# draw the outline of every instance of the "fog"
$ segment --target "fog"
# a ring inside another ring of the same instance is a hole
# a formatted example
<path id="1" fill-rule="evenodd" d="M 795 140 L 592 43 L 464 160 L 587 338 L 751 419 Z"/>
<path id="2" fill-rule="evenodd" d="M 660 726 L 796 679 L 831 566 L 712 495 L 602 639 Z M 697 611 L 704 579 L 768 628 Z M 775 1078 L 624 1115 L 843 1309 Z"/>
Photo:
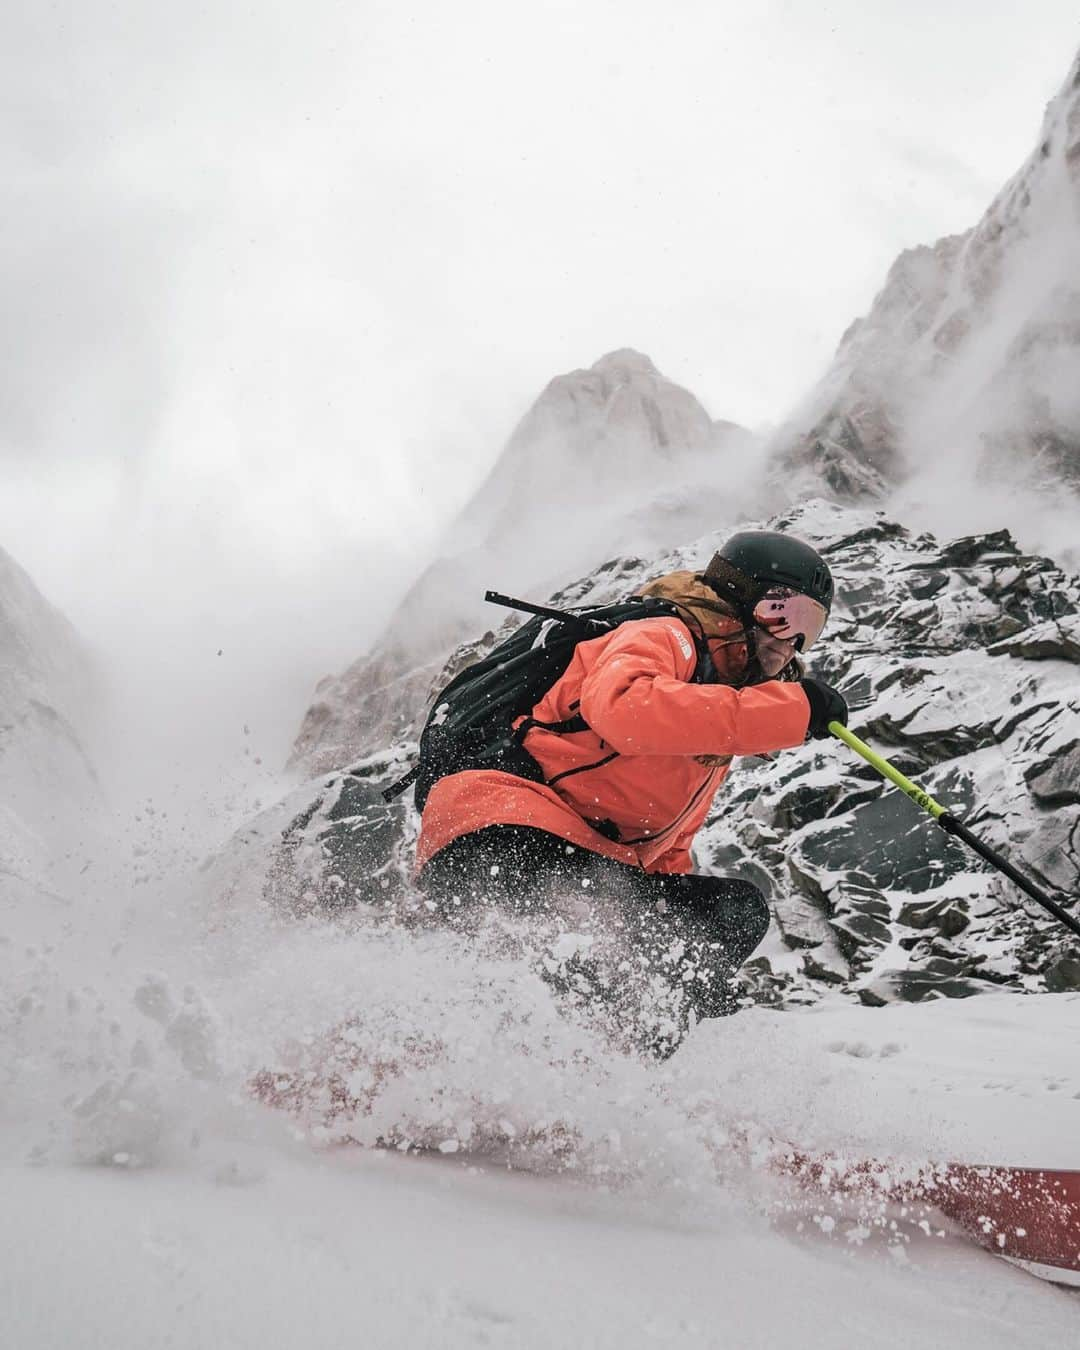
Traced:
<path id="1" fill-rule="evenodd" d="M 185 776 L 251 790 L 280 766 L 316 678 L 355 657 L 432 555 L 440 532 L 480 483 L 521 414 L 551 376 L 632 344 L 703 399 L 712 414 L 756 426 L 777 421 L 820 373 L 849 320 L 866 309 L 898 250 L 968 226 L 1026 154 L 1078 37 L 1073 6 L 1048 0 L 1022 13 L 1007 5 L 830 5 L 676 3 L 665 8 L 623 0 L 515 5 L 224 3 L 201 9 L 135 1 L 71 0 L 51 7 L 4 4 L 0 364 L 0 542 L 78 626 L 115 678 L 121 720 L 111 748 L 143 788 Z"/>

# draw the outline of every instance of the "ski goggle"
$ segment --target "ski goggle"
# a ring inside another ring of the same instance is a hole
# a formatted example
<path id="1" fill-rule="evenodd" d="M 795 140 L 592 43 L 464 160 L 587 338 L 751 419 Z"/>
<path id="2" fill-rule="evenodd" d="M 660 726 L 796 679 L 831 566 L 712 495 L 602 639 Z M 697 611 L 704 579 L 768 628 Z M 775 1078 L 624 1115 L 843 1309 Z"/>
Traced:
<path id="1" fill-rule="evenodd" d="M 820 637 L 828 617 L 824 606 L 804 594 L 782 586 L 774 586 L 753 606 L 752 615 L 754 622 L 778 640 L 791 643 L 801 652 L 805 652 Z"/>

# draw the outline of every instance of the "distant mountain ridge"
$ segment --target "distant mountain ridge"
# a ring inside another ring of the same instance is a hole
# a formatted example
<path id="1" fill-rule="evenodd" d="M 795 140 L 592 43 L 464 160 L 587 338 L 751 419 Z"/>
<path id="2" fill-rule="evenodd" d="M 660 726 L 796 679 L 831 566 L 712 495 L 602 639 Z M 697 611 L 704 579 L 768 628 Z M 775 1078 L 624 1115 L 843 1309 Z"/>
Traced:
<path id="1" fill-rule="evenodd" d="M 553 484 L 581 492 L 611 490 L 613 473 L 628 481 L 656 475 L 659 463 L 671 462 L 687 451 L 709 451 L 734 429 L 733 423 L 716 424 L 693 394 L 661 375 L 649 357 L 628 348 L 604 355 L 589 368 L 554 377 L 520 422 L 493 470 L 465 512 L 462 522 L 471 536 L 491 545 L 521 527 L 521 502 L 550 495 Z"/>

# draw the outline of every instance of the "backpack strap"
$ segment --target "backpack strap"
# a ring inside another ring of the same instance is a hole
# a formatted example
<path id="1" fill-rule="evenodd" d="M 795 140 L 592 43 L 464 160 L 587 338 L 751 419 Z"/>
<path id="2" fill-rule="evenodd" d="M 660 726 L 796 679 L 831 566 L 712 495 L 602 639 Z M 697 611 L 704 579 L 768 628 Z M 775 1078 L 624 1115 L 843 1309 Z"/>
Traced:
<path id="1" fill-rule="evenodd" d="M 485 601 L 508 608 L 555 620 L 564 623 L 585 626 L 603 625 L 603 621 L 548 606 L 538 605 L 502 594 L 488 589 L 484 597 Z"/>
<path id="2" fill-rule="evenodd" d="M 697 662 L 693 683 L 717 683 L 715 667 L 709 651 L 707 637 L 700 621 L 688 607 L 676 601 L 664 599 L 653 599 L 651 607 L 660 612 L 666 607 L 688 627 L 697 653 Z M 604 627 L 603 621 L 548 606 L 538 605 L 487 589 L 484 597 L 487 602 L 569 624 Z M 532 724 L 561 734 L 588 729 L 582 718 L 567 719 L 572 725 L 562 723 L 544 724 L 536 722 Z"/>
<path id="3" fill-rule="evenodd" d="M 695 615 L 677 602 L 661 600 L 660 604 L 670 606 L 675 616 L 686 624 L 695 647 L 697 661 L 692 683 L 717 683 L 716 673 L 703 627 Z M 578 710 L 579 702 L 571 705 L 574 714 L 569 718 L 554 722 L 544 722 L 529 715 L 525 717 L 514 732 L 514 742 L 520 746 L 531 729 L 541 729 L 556 734 L 572 734 L 592 729 Z M 533 606 L 488 590 L 485 597 L 490 602 L 524 608 L 540 615 L 565 621 L 588 622 L 583 616 L 569 615 L 547 607 Z"/>
<path id="4" fill-rule="evenodd" d="M 557 734 L 571 734 L 591 729 L 580 712 L 576 712 L 569 718 L 554 722 L 545 722 L 534 718 L 530 715 L 525 717 L 514 732 L 514 738 L 518 744 L 523 743 L 525 736 L 534 728 L 545 730 Z"/>

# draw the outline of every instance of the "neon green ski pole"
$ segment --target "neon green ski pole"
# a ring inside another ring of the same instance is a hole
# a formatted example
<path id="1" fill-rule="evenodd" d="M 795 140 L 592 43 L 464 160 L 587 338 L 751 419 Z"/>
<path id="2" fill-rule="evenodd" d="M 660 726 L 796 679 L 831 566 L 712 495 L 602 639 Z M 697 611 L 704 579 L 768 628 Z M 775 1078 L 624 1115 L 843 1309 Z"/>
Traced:
<path id="1" fill-rule="evenodd" d="M 1075 934 L 1080 937 L 1080 922 L 1072 915 L 1019 871 L 1006 859 L 979 839 L 954 815 L 841 723 L 833 720 L 829 725 L 829 731 L 872 766 L 882 776 L 893 783 L 932 817 L 945 832 L 960 839 L 1046 909 Z"/>

